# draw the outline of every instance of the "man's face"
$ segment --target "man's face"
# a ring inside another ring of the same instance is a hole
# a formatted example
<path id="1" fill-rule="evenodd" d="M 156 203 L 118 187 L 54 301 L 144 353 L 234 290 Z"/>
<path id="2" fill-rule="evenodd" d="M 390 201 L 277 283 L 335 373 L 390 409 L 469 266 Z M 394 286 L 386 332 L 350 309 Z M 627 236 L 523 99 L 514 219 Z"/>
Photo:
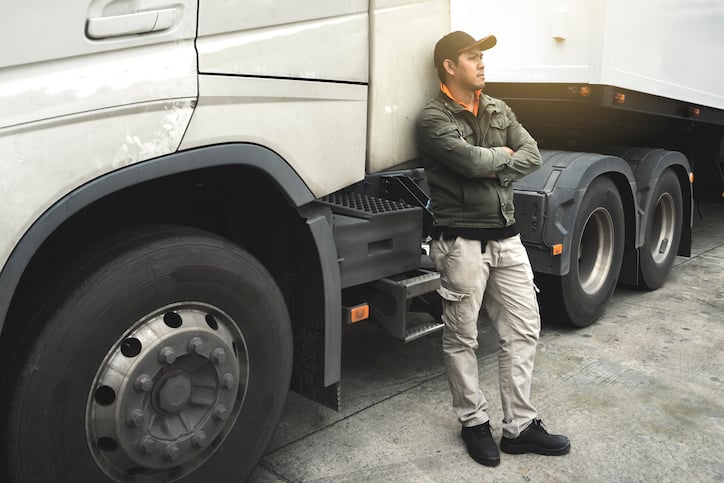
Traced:
<path id="1" fill-rule="evenodd" d="M 457 62 L 452 62 L 451 68 L 453 72 L 450 79 L 457 84 L 460 88 L 473 91 L 484 88 L 485 84 L 483 56 L 482 50 L 472 49 L 461 53 L 458 57 Z"/>

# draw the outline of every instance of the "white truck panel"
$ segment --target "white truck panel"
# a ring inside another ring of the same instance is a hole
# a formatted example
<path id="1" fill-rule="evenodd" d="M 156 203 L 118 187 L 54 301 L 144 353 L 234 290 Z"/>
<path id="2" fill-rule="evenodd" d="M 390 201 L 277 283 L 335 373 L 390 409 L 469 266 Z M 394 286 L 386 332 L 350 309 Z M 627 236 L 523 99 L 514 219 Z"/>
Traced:
<path id="1" fill-rule="evenodd" d="M 3 195 L 3 206 L 0 218 L 0 260 L 5 261 L 24 233 L 36 219 L 58 200 L 79 186 L 120 167 L 173 152 L 177 149 L 192 112 L 193 99 L 140 104 L 107 110 L 101 115 L 97 112 L 82 114 L 0 130 L 0 191 Z M 80 144 L 84 156 L 78 156 Z"/>
<path id="2" fill-rule="evenodd" d="M 297 2 L 293 0 L 270 1 L 224 2 L 215 0 L 202 3 L 200 11 L 198 48 L 200 73 L 209 73 L 330 80 L 366 83 L 368 75 L 368 26 L 367 1 L 313 2 Z"/>
<path id="3" fill-rule="evenodd" d="M 451 22 L 453 30 L 464 30 L 476 37 L 493 34 L 498 38 L 498 46 L 486 53 L 486 77 L 489 82 L 543 82 L 584 83 L 609 85 L 717 108 L 724 108 L 724 46 L 721 30 L 724 25 L 724 3 L 720 0 L 632 0 L 517 0 L 505 2 L 482 2 L 475 0 L 451 0 Z"/>
<path id="4" fill-rule="evenodd" d="M 367 149 L 367 171 L 371 173 L 383 170 L 414 158 L 416 154 L 414 132 L 417 115 L 428 98 L 434 96 L 440 86 L 433 63 L 433 52 L 435 41 L 449 30 L 449 4 L 447 0 L 381 0 L 371 2 L 372 10 L 370 97 L 369 114 L 369 131 Z"/>
<path id="5" fill-rule="evenodd" d="M 12 67 L 0 70 L 0 128 L 62 116 L 73 113 L 102 109 L 109 107 L 168 98 L 180 98 L 196 96 L 196 65 L 192 40 L 182 42 L 147 46 Z"/>
<path id="6" fill-rule="evenodd" d="M 619 86 L 634 90 L 717 108 L 724 110 L 724 1 L 719 0 L 640 0 L 632 3 L 621 0 L 607 0 L 605 40 L 600 84 Z"/>
<path id="7" fill-rule="evenodd" d="M 257 143 L 275 151 L 293 167 L 315 196 L 323 196 L 362 179 L 364 175 L 364 160 L 366 127 L 367 87 L 363 85 L 294 80 L 200 75 L 199 80 L 199 101 L 188 130 L 182 142 L 181 149 L 226 142 L 244 142 Z"/>
<path id="8" fill-rule="evenodd" d="M 195 36 L 197 0 L 142 0 L 34 0 L 32 1 L 4 3 L 0 20 L 0 43 L 4 46 L 0 51 L 0 68 L 89 54 L 185 39 L 191 40 Z M 103 22 L 117 33 L 98 39 L 88 38 L 87 31 L 93 22 Z M 146 35 L 131 35 L 139 32 L 129 17 L 140 12 L 144 17 L 153 19 L 153 25 Z M 164 11 L 160 20 L 164 25 L 159 25 L 159 16 L 153 13 Z"/>
<path id="9" fill-rule="evenodd" d="M 598 63 L 597 52 L 599 33 L 596 29 L 600 0 L 574 1 L 563 1 L 517 0 L 502 2 L 467 0 L 451 0 L 451 30 L 463 30 L 478 38 L 491 34 L 497 36 L 498 44 L 484 53 L 486 68 L 486 81 L 491 82 L 546 82 L 591 83 L 592 73 Z M 566 40 L 558 40 L 553 37 L 562 37 Z"/>

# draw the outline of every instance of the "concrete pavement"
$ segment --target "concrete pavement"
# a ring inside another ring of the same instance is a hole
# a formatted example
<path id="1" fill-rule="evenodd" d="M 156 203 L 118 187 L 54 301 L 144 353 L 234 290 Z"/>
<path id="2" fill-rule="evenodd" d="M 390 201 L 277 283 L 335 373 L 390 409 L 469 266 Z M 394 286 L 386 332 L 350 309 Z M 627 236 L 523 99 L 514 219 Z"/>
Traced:
<path id="1" fill-rule="evenodd" d="M 561 457 L 501 454 L 501 465 L 493 469 L 479 465 L 467 456 L 452 409 L 442 361 L 439 334 L 404 345 L 369 323 L 344 329 L 342 374 L 343 410 L 337 413 L 291 392 L 282 419 L 271 445 L 249 481 L 256 482 L 447 482 L 451 481 L 472 482 L 724 482 L 724 231 L 724 204 L 703 206 L 703 218 L 695 215 L 693 257 L 677 258 L 665 286 L 650 293 L 619 286 L 603 318 L 589 328 L 575 330 L 544 323 L 534 374 L 532 398 L 549 430 L 566 434 L 573 440 L 571 454 Z M 500 438 L 501 411 L 498 389 L 495 333 L 486 321 L 481 321 L 479 359 L 481 386 L 491 404 L 490 412 L 496 441 Z"/>

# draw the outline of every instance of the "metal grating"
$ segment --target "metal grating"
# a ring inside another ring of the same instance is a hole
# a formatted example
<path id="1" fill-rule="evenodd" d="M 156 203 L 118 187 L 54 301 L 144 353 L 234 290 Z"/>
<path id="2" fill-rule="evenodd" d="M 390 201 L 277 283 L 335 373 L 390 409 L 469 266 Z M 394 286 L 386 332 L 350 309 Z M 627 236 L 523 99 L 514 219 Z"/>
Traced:
<path id="1" fill-rule="evenodd" d="M 320 199 L 327 203 L 349 209 L 375 214 L 388 213 L 413 208 L 414 207 L 404 202 L 389 200 L 352 192 L 334 193 Z"/>

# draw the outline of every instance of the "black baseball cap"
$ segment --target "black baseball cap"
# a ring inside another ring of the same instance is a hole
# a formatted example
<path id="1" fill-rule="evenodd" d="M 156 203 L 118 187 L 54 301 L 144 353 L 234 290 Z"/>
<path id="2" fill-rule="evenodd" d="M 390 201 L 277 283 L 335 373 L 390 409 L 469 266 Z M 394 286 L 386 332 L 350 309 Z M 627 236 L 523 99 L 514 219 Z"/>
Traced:
<path id="1" fill-rule="evenodd" d="M 475 40 L 471 35 L 461 31 L 454 31 L 444 36 L 436 43 L 434 51 L 434 61 L 435 67 L 439 68 L 445 59 L 456 59 L 459 54 L 473 48 L 477 48 L 483 51 L 491 48 L 496 45 L 497 41 L 496 37 L 492 35 L 487 36 L 479 40 Z"/>

